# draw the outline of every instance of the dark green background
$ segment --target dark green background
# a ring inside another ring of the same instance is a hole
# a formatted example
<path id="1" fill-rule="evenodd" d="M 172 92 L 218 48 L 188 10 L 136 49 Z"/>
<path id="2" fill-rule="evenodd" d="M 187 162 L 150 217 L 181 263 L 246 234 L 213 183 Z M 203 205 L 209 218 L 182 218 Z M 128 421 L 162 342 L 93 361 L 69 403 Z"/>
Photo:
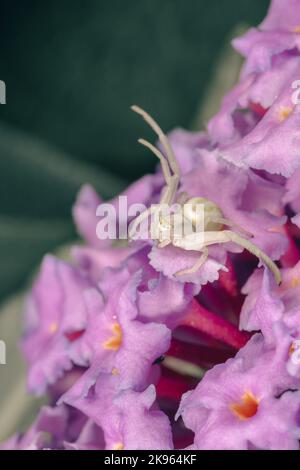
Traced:
<path id="1" fill-rule="evenodd" d="M 132 180 L 153 168 L 155 160 L 140 150 L 136 141 L 138 136 L 152 137 L 146 126 L 128 109 L 131 104 L 138 103 L 154 114 L 166 130 L 178 125 L 188 127 L 204 95 L 213 73 L 214 64 L 232 28 L 239 22 L 255 25 L 263 19 L 269 0 L 123 0 L 97 1 L 43 0 L 35 1 L 0 1 L 0 49 L 1 65 L 0 78 L 7 84 L 7 104 L 0 107 L 0 299 L 21 284 L 44 252 L 75 237 L 70 215 L 71 204 L 80 185 L 86 181 L 92 182 L 104 197 L 110 197 Z"/>

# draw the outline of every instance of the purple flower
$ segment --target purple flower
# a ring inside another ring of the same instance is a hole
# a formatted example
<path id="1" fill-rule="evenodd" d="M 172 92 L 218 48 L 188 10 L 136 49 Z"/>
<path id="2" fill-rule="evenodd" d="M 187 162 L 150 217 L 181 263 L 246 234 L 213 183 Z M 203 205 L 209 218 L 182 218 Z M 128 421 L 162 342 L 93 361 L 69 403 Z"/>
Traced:
<path id="1" fill-rule="evenodd" d="M 300 301 L 300 261 L 296 265 L 291 268 L 282 269 L 282 282 L 280 286 L 275 286 L 273 280 L 267 271 L 257 270 L 249 279 L 243 288 L 243 293 L 248 295 L 247 296 L 241 310 L 241 314 L 240 327 L 249 331 L 253 331 L 262 330 L 266 336 L 272 336 L 272 329 L 275 323 L 283 318 L 288 319 L 284 312 L 293 312 L 298 308 Z"/>
<path id="2" fill-rule="evenodd" d="M 73 341 L 87 326 L 87 308 L 83 294 L 85 290 L 93 287 L 83 274 L 67 263 L 49 255 L 44 258 L 39 275 L 27 300 L 25 315 L 26 319 L 26 328 L 22 343 L 22 350 L 27 360 L 29 366 L 28 377 L 28 386 L 31 391 L 38 394 L 43 394 L 49 384 L 54 384 L 66 371 L 71 369 L 73 360 L 80 365 L 85 364 L 85 358 L 81 357 L 79 351 L 80 340 Z"/>
<path id="3" fill-rule="evenodd" d="M 215 407 L 203 406 L 201 401 L 183 412 L 184 420 L 187 426 L 195 432 L 195 443 L 189 448 L 201 450 L 299 450 L 299 444 L 299 393 L 287 392 L 279 398 L 267 397 L 258 401 L 257 397 L 248 391 L 242 392 L 240 396 L 229 392 L 223 403 Z M 184 404 L 188 405 L 188 398 Z"/>
<path id="4" fill-rule="evenodd" d="M 283 200 L 286 204 L 290 204 L 290 207 L 298 214 L 300 211 L 300 190 L 299 183 L 300 173 L 300 169 L 296 170 L 294 174 L 287 180 L 286 185 L 286 193 L 284 196 Z"/>
<path id="5" fill-rule="evenodd" d="M 242 72 L 240 81 L 228 95 L 224 98 L 221 109 L 208 125 L 209 133 L 214 143 L 218 144 L 219 155 L 239 166 L 254 168 L 289 177 L 300 166 L 300 159 L 298 151 L 299 103 L 297 90 L 299 77 L 300 63 L 299 4 L 297 0 L 283 1 L 279 0 L 272 2 L 268 16 L 258 29 L 252 28 L 243 36 L 233 41 L 234 46 L 246 59 Z"/>
<path id="6" fill-rule="evenodd" d="M 141 280 L 141 272 L 136 272 L 134 276 L 125 268 L 117 272 L 109 272 L 106 279 L 100 284 L 105 300 L 104 306 L 98 304 L 100 300 L 96 291 L 90 292 L 89 306 L 90 310 L 90 319 L 89 324 L 82 338 L 83 345 L 91 351 L 89 355 L 91 362 L 91 368 L 84 374 L 88 377 L 86 389 L 95 382 L 100 372 L 111 373 L 119 376 L 121 388 L 140 388 L 144 386 L 151 371 L 153 362 L 169 348 L 170 332 L 165 325 L 157 323 L 148 323 L 138 320 L 137 295 L 137 288 Z M 84 375 L 82 381 L 86 380 Z"/>
<path id="7" fill-rule="evenodd" d="M 280 94 L 273 104 L 256 126 L 244 137 L 231 145 L 220 147 L 219 154 L 223 158 L 234 163 L 239 166 L 254 168 L 260 170 L 265 170 L 273 174 L 280 174 L 286 177 L 290 177 L 300 164 L 299 145 L 300 144 L 298 131 L 300 120 L 300 110 L 299 105 L 292 102 L 292 90 L 290 81 L 285 91 Z"/>
<path id="8" fill-rule="evenodd" d="M 218 365 L 208 372 L 195 390 L 184 395 L 177 416 L 182 415 L 185 425 L 195 433 L 193 448 L 198 449 L 215 449 L 246 450 L 251 448 L 264 449 L 299 449 L 299 413 L 300 407 L 299 392 L 289 392 L 289 383 L 286 379 L 287 375 L 273 349 L 266 345 L 262 336 L 257 334 L 251 340 L 234 358 L 229 360 L 223 365 Z"/>
<path id="9" fill-rule="evenodd" d="M 51 406 L 42 408 L 37 419 L 24 435 L 16 435 L 1 446 L 5 449 L 65 449 L 70 450 L 107 449 L 112 450 L 145 449 L 299 449 L 300 427 L 300 231 L 300 193 L 298 181 L 300 168 L 299 105 L 294 99 L 294 82 L 300 78 L 300 0 L 273 0 L 267 17 L 260 26 L 234 41 L 234 46 L 246 58 L 240 81 L 224 99 L 220 111 L 208 124 L 208 133 L 176 129 L 167 136 L 145 112 L 134 106 L 160 137 L 159 150 L 142 140 L 160 159 L 156 174 L 144 176 L 125 191 L 127 205 L 180 202 L 180 208 L 193 197 L 204 204 L 204 250 L 199 240 L 200 232 L 194 223 L 191 238 L 177 239 L 173 232 L 166 240 L 158 239 L 136 240 L 130 231 L 130 243 L 99 239 L 98 226 L 105 220 L 98 205 L 104 202 L 89 185 L 83 187 L 72 210 L 78 232 L 86 243 L 71 249 L 74 265 L 47 255 L 27 300 L 22 351 L 28 363 L 28 383 L 30 391 L 39 394 L 48 392 Z M 114 212 L 110 215 L 127 230 L 129 223 L 117 197 L 109 201 Z M 157 222 L 161 230 L 166 230 L 167 221 L 161 217 Z M 257 258 L 264 267 L 256 270 Z M 125 238 L 116 229 L 116 237 Z"/>
<path id="10" fill-rule="evenodd" d="M 297 56 L 291 56 L 287 54 L 283 54 L 275 57 L 272 63 L 272 67 L 261 73 L 253 73 L 242 77 L 241 81 L 224 97 L 220 111 L 211 119 L 208 125 L 209 133 L 214 143 L 218 143 L 220 147 L 226 149 L 229 144 L 232 144 L 253 131 L 258 122 L 263 119 L 265 114 L 283 92 L 287 90 L 291 98 L 295 90 L 292 87 L 293 81 L 299 78 L 300 58 Z M 293 107 L 293 103 L 290 101 L 286 107 L 279 108 L 278 118 L 275 123 L 284 122 L 284 118 Z"/>
<path id="11" fill-rule="evenodd" d="M 276 30 L 289 31 L 294 32 L 299 29 L 300 19 L 299 0 L 272 0 L 270 6 L 268 13 L 266 17 L 260 25 L 260 29 L 265 30 L 263 31 Z"/>
<path id="12" fill-rule="evenodd" d="M 252 28 L 243 36 L 234 40 L 233 45 L 239 52 L 247 58 L 243 71 L 244 74 L 255 72 L 261 72 L 266 70 L 272 66 L 272 58 L 287 51 L 292 54 L 298 53 L 300 44 L 300 25 L 299 0 L 272 0 L 269 11 L 267 16 L 258 29 Z"/>
<path id="13" fill-rule="evenodd" d="M 212 139 L 219 144 L 217 153 L 223 158 L 241 167 L 249 167 L 283 175 L 287 177 L 292 175 L 299 166 L 300 160 L 297 150 L 298 146 L 299 106 L 294 99 L 295 90 L 292 85 L 298 80 L 300 69 L 300 56 L 289 56 L 285 54 L 274 59 L 272 67 L 263 73 L 248 75 L 225 97 L 220 112 L 209 122 L 209 128 Z M 241 127 L 241 115 L 244 120 L 246 115 L 251 125 Z"/>
<path id="14" fill-rule="evenodd" d="M 275 347 L 277 352 L 281 357 L 281 364 L 291 377 L 300 379 L 300 359 L 298 353 L 300 342 L 300 310 L 299 306 L 300 296 L 300 261 L 292 268 L 283 270 L 283 281 L 280 287 L 275 287 L 270 277 L 268 272 L 265 272 L 262 279 L 261 272 L 256 272 L 248 282 L 244 290 L 248 295 L 241 311 L 241 326 L 248 330 L 261 331 L 267 343 Z M 290 383 L 290 388 L 299 388 L 298 379 L 294 383 Z"/>
<path id="15" fill-rule="evenodd" d="M 124 442 L 124 449 L 135 449 L 140 450 L 145 449 L 168 450 L 173 449 L 172 432 L 170 423 L 166 415 L 154 406 L 155 398 L 155 386 L 151 386 L 142 393 L 138 393 L 128 390 L 123 392 L 116 400 L 116 404 L 119 408 L 121 412 L 121 426 Z"/>
<path id="16" fill-rule="evenodd" d="M 102 272 L 105 268 L 117 268 L 126 260 L 133 250 L 128 247 L 109 247 L 98 249 L 88 246 L 72 246 L 71 253 L 73 258 L 81 270 L 85 272 L 88 277 L 96 284 L 101 280 Z"/>
<path id="17" fill-rule="evenodd" d="M 104 449 L 104 438 L 103 433 L 99 426 L 96 425 L 93 420 L 87 420 L 80 432 L 80 433 L 75 441 L 69 442 L 64 441 L 63 446 L 64 444 L 64 449 L 69 450 L 100 450 Z"/>
<path id="18" fill-rule="evenodd" d="M 104 440 L 104 448 L 116 450 L 127 449 L 170 449 L 173 447 L 171 429 L 168 418 L 160 411 L 152 407 L 155 400 L 155 388 L 151 386 L 142 392 L 136 392 L 130 389 L 120 390 L 120 380 L 117 375 L 101 373 L 98 377 L 97 382 L 89 390 L 87 394 L 82 393 L 83 376 L 66 395 L 62 396 L 63 401 L 81 411 L 96 423 L 103 432 Z"/>
<path id="19" fill-rule="evenodd" d="M 136 304 L 137 288 L 142 278 L 138 271 L 134 276 L 126 267 L 115 271 L 107 269 L 106 274 L 98 288 L 94 287 L 80 272 L 73 267 L 52 257 L 47 257 L 42 267 L 40 276 L 37 280 L 28 303 L 27 316 L 27 331 L 22 343 L 22 347 L 30 366 L 28 380 L 30 389 L 39 394 L 44 392 L 48 384 L 53 384 L 75 365 L 88 366 L 93 358 L 99 365 L 97 372 L 111 370 L 120 365 L 120 375 L 127 380 L 129 370 L 132 370 L 132 380 L 138 381 L 140 372 L 146 373 L 148 366 L 168 348 L 169 340 L 169 331 L 164 325 L 137 321 L 138 310 Z M 150 357 L 144 364 L 140 362 L 140 368 L 135 367 L 135 361 L 147 356 L 146 351 L 147 344 Z M 138 354 L 143 347 L 143 355 Z M 151 342 L 151 338 L 155 338 L 155 343 Z"/>
<path id="20" fill-rule="evenodd" d="M 161 274 L 156 278 L 150 279 L 148 283 L 148 289 L 138 292 L 138 299 L 139 317 L 144 320 L 164 323 L 169 327 L 173 327 L 184 315 L 186 309 L 194 297 L 199 293 L 199 289 L 194 284 L 177 282 L 167 278 Z"/>

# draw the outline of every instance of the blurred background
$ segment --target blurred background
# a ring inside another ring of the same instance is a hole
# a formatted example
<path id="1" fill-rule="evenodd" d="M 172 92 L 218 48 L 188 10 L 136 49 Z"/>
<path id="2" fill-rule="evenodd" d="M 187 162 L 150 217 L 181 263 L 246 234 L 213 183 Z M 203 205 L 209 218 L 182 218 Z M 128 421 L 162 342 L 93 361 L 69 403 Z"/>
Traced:
<path id="1" fill-rule="evenodd" d="M 109 198 L 121 190 L 131 181 L 154 168 L 156 159 L 139 147 L 136 139 L 141 136 L 154 140 L 152 133 L 128 108 L 135 103 L 147 109 L 166 131 L 176 126 L 198 129 L 204 127 L 207 119 L 218 108 L 221 97 L 232 85 L 238 73 L 241 59 L 230 50 L 229 41 L 232 35 L 241 33 L 248 26 L 255 26 L 264 18 L 269 0 L 120 0 L 80 0 L 2 1 L 0 20 L 0 78 L 7 86 L 6 105 L 0 105 L 0 262 L 0 338 L 8 343 L 7 366 L 0 366 L 0 407 L 2 423 L 0 440 L 17 426 L 23 408 L 29 407 L 24 380 L 24 368 L 17 353 L 17 339 L 20 333 L 22 296 L 18 293 L 24 289 L 44 253 L 72 241 L 77 236 L 71 218 L 71 206 L 82 183 L 91 182 L 104 198 Z"/>

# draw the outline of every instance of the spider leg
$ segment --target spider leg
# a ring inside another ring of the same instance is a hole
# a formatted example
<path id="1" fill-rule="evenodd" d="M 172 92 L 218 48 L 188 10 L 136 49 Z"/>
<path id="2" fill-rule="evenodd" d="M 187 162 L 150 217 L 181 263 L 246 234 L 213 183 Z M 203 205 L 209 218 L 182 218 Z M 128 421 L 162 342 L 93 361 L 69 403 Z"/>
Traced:
<path id="1" fill-rule="evenodd" d="M 231 241 L 224 231 L 206 231 L 202 232 L 195 232 L 181 238 L 182 239 L 176 239 L 172 241 L 173 245 L 184 250 L 191 251 L 203 251 L 204 248 L 208 246 L 220 243 L 225 243 Z"/>
<path id="2" fill-rule="evenodd" d="M 159 205 L 152 205 L 133 220 L 130 224 L 128 234 L 129 232 L 129 239 L 133 239 L 136 232 L 137 228 L 146 218 L 150 216 L 157 211 L 160 211 L 160 205 L 167 205 L 171 204 L 176 193 L 178 184 L 177 176 L 173 175 L 170 179 L 167 185 L 164 187 L 163 194 L 159 202 Z"/>
<path id="3" fill-rule="evenodd" d="M 138 142 L 150 149 L 161 162 L 162 170 L 166 183 L 166 185 L 163 190 L 159 205 L 171 205 L 173 202 L 178 188 L 180 177 L 180 169 L 168 138 L 153 118 L 146 112 L 142 109 L 136 106 L 132 106 L 132 110 L 142 116 L 158 136 L 162 146 L 166 154 L 166 158 L 162 153 L 162 152 L 146 140 L 141 138 Z M 159 206 L 154 208 L 151 207 L 137 217 L 132 223 L 129 232 L 129 236 L 132 238 L 139 224 L 146 218 L 157 210 L 160 211 Z"/>
<path id="4" fill-rule="evenodd" d="M 252 234 L 234 222 L 228 219 L 222 217 L 206 215 L 206 219 L 209 223 L 209 221 L 216 223 L 218 223 L 222 225 L 226 225 L 227 227 L 231 227 L 236 229 L 240 232 L 249 237 L 251 237 L 254 235 Z"/>
<path id="5" fill-rule="evenodd" d="M 139 139 L 138 142 L 152 151 L 154 155 L 156 155 L 160 161 L 164 177 L 167 184 L 168 184 L 171 177 L 172 176 L 169 167 L 168 162 L 161 152 L 153 145 L 149 142 L 144 139 Z"/>
<path id="6" fill-rule="evenodd" d="M 192 274 L 198 271 L 203 264 L 204 264 L 208 257 L 208 250 L 206 246 L 205 248 L 204 246 L 203 251 L 200 257 L 192 267 L 179 271 L 175 273 L 175 276 L 180 276 L 188 274 Z"/>
<path id="7" fill-rule="evenodd" d="M 186 192 L 182 192 L 178 194 L 178 197 L 177 197 L 175 202 L 180 205 L 182 205 L 187 202 L 187 201 L 189 198 L 187 193 Z"/>
<path id="8" fill-rule="evenodd" d="M 166 199 L 166 201 L 172 200 L 173 190 L 174 184 L 172 180 L 173 176 L 171 174 L 168 164 L 168 162 L 161 152 L 157 148 L 147 141 L 143 139 L 138 139 L 139 143 L 150 149 L 159 159 L 161 163 L 163 173 L 166 183 L 163 194 L 162 199 Z M 129 238 L 133 238 L 137 228 L 143 220 L 144 220 L 155 212 L 155 209 L 159 209 L 157 207 L 150 207 L 145 211 L 138 216 L 134 220 L 130 225 L 129 230 Z"/>
<path id="9" fill-rule="evenodd" d="M 275 263 L 271 259 L 267 254 L 254 244 L 248 240 L 242 237 L 234 232 L 230 231 L 223 231 L 223 234 L 229 237 L 227 241 L 231 241 L 241 246 L 258 258 L 262 260 L 266 265 L 273 273 L 277 284 L 281 284 L 281 274 L 279 269 Z"/>
<path id="10" fill-rule="evenodd" d="M 170 204 L 173 200 L 176 193 L 179 181 L 179 177 L 177 174 L 171 175 L 170 169 L 168 165 L 168 161 L 163 155 L 157 148 L 147 141 L 143 139 L 139 139 L 138 142 L 150 149 L 159 159 L 161 163 L 164 176 L 166 182 L 166 186 L 165 186 L 163 195 L 160 201 L 160 204 Z"/>
<path id="11" fill-rule="evenodd" d="M 152 117 L 145 111 L 139 107 L 134 105 L 131 108 L 133 111 L 141 115 L 143 118 L 150 126 L 158 136 L 161 143 L 166 153 L 169 163 L 171 170 L 172 168 L 173 173 L 180 177 L 180 169 L 175 156 L 172 148 L 168 138 L 164 133 L 160 127 Z"/>
<path id="12" fill-rule="evenodd" d="M 166 204 L 170 205 L 173 201 L 176 193 L 177 191 L 179 181 L 177 175 L 173 175 L 170 179 L 160 200 L 160 204 Z"/>
<path id="13" fill-rule="evenodd" d="M 170 240 L 165 240 L 161 242 L 157 245 L 158 247 L 159 248 L 163 248 L 169 245 L 171 242 Z"/>
<path id="14" fill-rule="evenodd" d="M 143 117 L 143 118 L 150 126 L 158 136 L 161 143 L 166 153 L 166 159 L 159 150 L 147 141 L 143 139 L 139 139 L 139 142 L 150 149 L 159 159 L 162 165 L 162 169 L 167 185 L 165 192 L 160 202 L 162 204 L 171 204 L 177 191 L 180 178 L 180 169 L 171 145 L 168 138 L 153 118 L 144 110 L 137 106 L 132 106 L 131 109 Z M 173 175 L 170 174 L 172 170 Z"/>
<path id="15" fill-rule="evenodd" d="M 159 208 L 156 206 L 151 206 L 143 212 L 132 221 L 129 225 L 128 233 L 128 237 L 129 239 L 133 239 L 136 232 L 137 228 L 141 223 L 143 221 L 156 211 Z"/>

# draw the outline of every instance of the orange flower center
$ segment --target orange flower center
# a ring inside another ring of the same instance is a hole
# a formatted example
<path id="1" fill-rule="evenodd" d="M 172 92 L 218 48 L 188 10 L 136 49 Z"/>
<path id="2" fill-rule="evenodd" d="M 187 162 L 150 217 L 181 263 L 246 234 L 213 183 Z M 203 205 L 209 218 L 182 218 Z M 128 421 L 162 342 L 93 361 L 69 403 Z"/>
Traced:
<path id="1" fill-rule="evenodd" d="M 294 352 L 298 351 L 300 348 L 300 344 L 299 340 L 296 340 L 292 342 L 289 349 L 289 356 L 292 356 Z"/>
<path id="2" fill-rule="evenodd" d="M 293 109 L 292 107 L 282 107 L 282 109 L 281 109 L 279 114 L 279 118 L 281 122 L 288 118 L 288 117 L 291 113 Z"/>
<path id="3" fill-rule="evenodd" d="M 300 33 L 300 25 L 299 25 L 297 26 L 296 26 L 292 28 L 292 32 L 296 33 Z"/>
<path id="4" fill-rule="evenodd" d="M 300 279 L 298 278 L 293 278 L 291 282 L 291 288 L 294 288 L 300 285 Z"/>
<path id="5" fill-rule="evenodd" d="M 49 330 L 50 334 L 55 334 L 58 330 L 58 324 L 55 322 L 54 322 L 50 325 Z"/>
<path id="6" fill-rule="evenodd" d="M 113 323 L 112 328 L 113 333 L 111 337 L 103 344 L 104 348 L 107 349 L 116 351 L 120 348 L 122 341 L 122 330 L 120 325 L 116 322 L 117 323 Z"/>
<path id="7" fill-rule="evenodd" d="M 113 446 L 113 450 L 122 450 L 124 449 L 124 445 L 122 443 L 118 443 Z"/>
<path id="8" fill-rule="evenodd" d="M 294 342 L 290 345 L 289 352 L 290 357 L 295 351 L 296 349 L 296 346 Z"/>
<path id="9" fill-rule="evenodd" d="M 257 413 L 259 402 L 257 398 L 251 393 L 253 392 L 246 391 L 242 397 L 242 398 L 241 402 L 231 404 L 230 409 L 238 418 L 242 420 L 246 420 L 252 417 Z"/>

